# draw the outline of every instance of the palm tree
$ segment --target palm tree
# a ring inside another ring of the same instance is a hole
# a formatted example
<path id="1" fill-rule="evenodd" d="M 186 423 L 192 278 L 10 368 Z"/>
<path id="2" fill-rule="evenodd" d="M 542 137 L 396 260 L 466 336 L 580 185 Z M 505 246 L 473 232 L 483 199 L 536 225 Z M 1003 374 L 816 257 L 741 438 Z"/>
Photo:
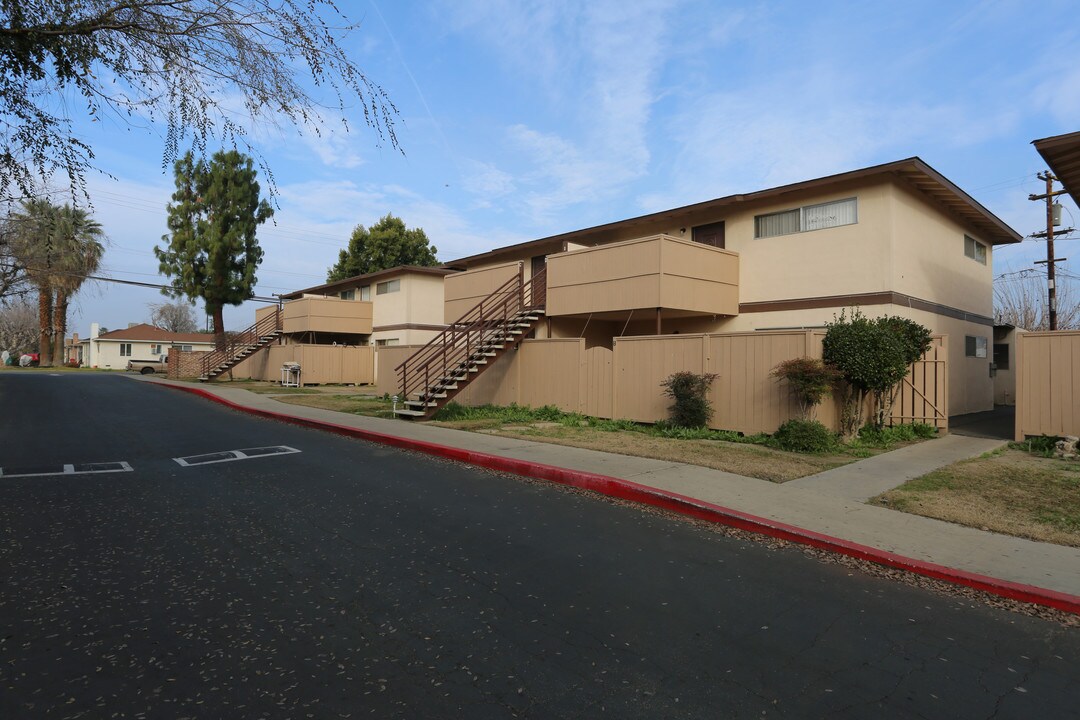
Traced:
<path id="1" fill-rule="evenodd" d="M 63 346 L 66 333 L 66 319 L 69 301 L 89 275 L 97 270 L 103 253 L 103 247 L 99 240 L 103 235 L 101 226 L 84 210 L 67 205 L 57 206 L 47 199 L 23 201 L 21 212 L 13 214 L 14 226 L 12 252 L 31 282 L 38 290 L 39 339 L 40 366 L 47 367 L 63 360 Z"/>
<path id="2" fill-rule="evenodd" d="M 105 249 L 99 239 L 104 236 L 101 225 L 90 217 L 87 211 L 66 204 L 57 210 L 54 240 L 59 260 L 53 265 L 58 269 L 51 282 L 55 295 L 52 324 L 54 356 L 59 362 L 64 362 L 63 352 L 67 326 L 67 312 L 70 299 L 76 294 L 88 276 L 97 271 Z"/>
<path id="3" fill-rule="evenodd" d="M 56 261 L 56 252 L 53 235 L 57 224 L 57 207 L 47 199 L 33 199 L 22 202 L 22 211 L 12 214 L 13 228 L 11 247 L 12 254 L 25 271 L 28 279 L 38 290 L 39 341 L 40 366 L 51 366 L 53 303 L 53 266 Z"/>

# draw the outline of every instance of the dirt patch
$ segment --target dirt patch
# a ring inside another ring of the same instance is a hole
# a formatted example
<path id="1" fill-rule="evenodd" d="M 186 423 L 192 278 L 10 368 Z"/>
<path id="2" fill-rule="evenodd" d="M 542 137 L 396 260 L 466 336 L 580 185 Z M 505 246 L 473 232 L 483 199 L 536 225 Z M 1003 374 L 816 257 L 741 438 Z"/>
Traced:
<path id="1" fill-rule="evenodd" d="M 916 479 L 872 499 L 871 503 L 903 511 L 982 529 L 1035 540 L 1080 547 L 1080 462 L 1035 456 L 1018 449 L 1008 449 L 979 458 L 960 462 Z"/>

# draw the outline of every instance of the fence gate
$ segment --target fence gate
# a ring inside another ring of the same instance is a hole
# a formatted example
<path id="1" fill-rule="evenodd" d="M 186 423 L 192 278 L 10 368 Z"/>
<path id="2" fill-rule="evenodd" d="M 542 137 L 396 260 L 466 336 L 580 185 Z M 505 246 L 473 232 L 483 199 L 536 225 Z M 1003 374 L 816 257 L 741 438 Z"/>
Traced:
<path id="1" fill-rule="evenodd" d="M 933 336 L 931 347 L 922 359 L 914 363 L 896 392 L 890 416 L 890 424 L 897 424 L 918 422 L 933 425 L 943 432 L 948 431 L 948 397 L 947 376 L 948 336 Z"/>

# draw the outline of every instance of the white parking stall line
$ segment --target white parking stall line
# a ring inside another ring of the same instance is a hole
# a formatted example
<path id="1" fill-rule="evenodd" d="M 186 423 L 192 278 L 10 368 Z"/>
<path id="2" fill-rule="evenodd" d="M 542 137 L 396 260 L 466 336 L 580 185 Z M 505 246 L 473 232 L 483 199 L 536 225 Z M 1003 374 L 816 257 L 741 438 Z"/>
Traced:
<path id="1" fill-rule="evenodd" d="M 230 450 L 198 455 L 172 458 L 180 467 L 188 467 L 230 462 L 299 453 L 300 450 L 287 446 L 268 446 L 264 447 Z"/>
<path id="2" fill-rule="evenodd" d="M 11 478 L 42 477 L 119 473 L 133 471 L 132 465 L 125 461 L 110 462 L 67 464 L 58 464 L 50 466 L 34 467 L 14 467 L 0 468 L 0 478 L 6 479 Z"/>

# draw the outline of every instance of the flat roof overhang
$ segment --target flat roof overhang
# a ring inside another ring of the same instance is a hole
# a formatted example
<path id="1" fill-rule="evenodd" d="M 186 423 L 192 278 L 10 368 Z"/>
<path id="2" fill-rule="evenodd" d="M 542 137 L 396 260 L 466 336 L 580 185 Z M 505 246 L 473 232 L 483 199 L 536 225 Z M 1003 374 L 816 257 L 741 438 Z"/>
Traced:
<path id="1" fill-rule="evenodd" d="M 1056 176 L 1075 203 L 1080 206 L 1080 131 L 1033 141 L 1033 145 L 1046 162 L 1052 172 Z"/>

